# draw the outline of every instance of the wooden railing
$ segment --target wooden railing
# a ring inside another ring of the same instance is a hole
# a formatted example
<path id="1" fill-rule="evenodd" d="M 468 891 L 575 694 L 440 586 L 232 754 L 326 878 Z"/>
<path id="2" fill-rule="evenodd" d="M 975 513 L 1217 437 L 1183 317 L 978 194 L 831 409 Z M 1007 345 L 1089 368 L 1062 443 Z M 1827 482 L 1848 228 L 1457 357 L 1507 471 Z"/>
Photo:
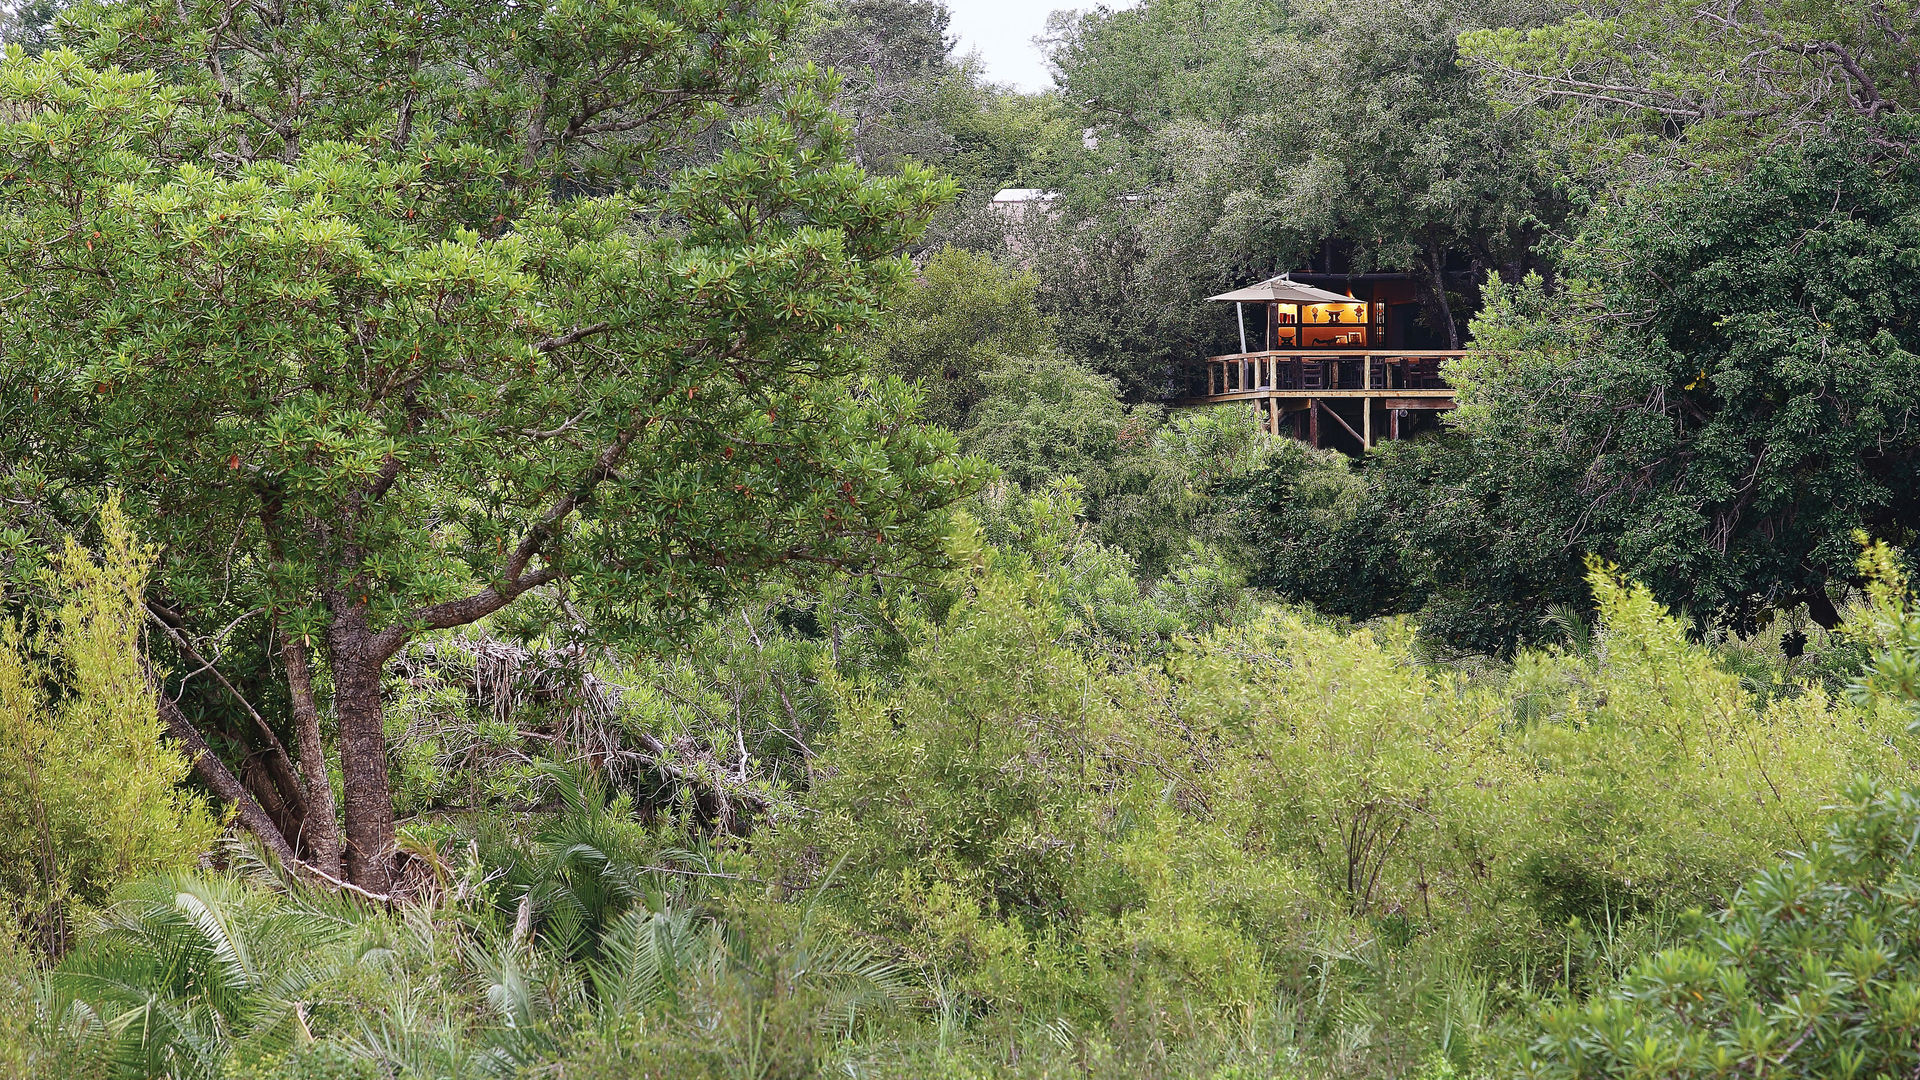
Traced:
<path id="1" fill-rule="evenodd" d="M 1211 357 L 1193 369 L 1187 392 L 1191 398 L 1232 400 L 1243 395 L 1284 395 L 1308 397 L 1323 393 L 1341 396 L 1410 392 L 1428 394 L 1451 394 L 1439 371 L 1444 360 L 1465 354 L 1456 350 L 1288 350 L 1242 353 Z"/>

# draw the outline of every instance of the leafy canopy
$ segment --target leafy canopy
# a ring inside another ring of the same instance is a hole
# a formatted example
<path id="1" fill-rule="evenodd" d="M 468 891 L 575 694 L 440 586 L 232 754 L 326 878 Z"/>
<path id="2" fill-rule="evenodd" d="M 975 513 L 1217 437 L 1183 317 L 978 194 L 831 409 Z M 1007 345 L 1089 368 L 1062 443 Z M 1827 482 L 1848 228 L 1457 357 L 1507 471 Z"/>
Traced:
<path id="1" fill-rule="evenodd" d="M 1459 46 L 1466 61 L 1485 74 L 1494 94 L 1507 108 L 1545 109 L 1543 131 L 1587 169 L 1636 172 L 1678 162 L 1737 164 L 1750 160 L 1756 147 L 1776 148 L 1828 136 L 1837 128 L 1858 125 L 1879 148 L 1904 152 L 1920 134 L 1911 116 L 1920 103 L 1920 56 L 1912 40 L 1920 30 L 1920 12 L 1910 0 L 1811 0 L 1703 5 L 1690 0 L 1632 0 L 1606 3 L 1575 2 L 1566 17 L 1538 26 L 1501 26 L 1462 33 Z"/>
<path id="2" fill-rule="evenodd" d="M 1809 597 L 1852 569 L 1856 528 L 1908 546 L 1920 445 L 1905 417 L 1920 385 L 1920 277 L 1910 256 L 1919 236 L 1910 209 L 1920 176 L 1911 166 L 1880 168 L 1844 141 L 1768 157 L 1745 177 L 1703 178 L 1697 185 L 1627 193 L 1596 207 L 1565 258 L 1567 288 L 1549 298 L 1536 283 L 1490 289 L 1488 310 L 1476 324 L 1476 352 L 1452 370 L 1464 404 L 1459 422 L 1477 445 L 1491 503 L 1516 536 L 1550 536 L 1560 552 L 1598 551 L 1618 560 L 1668 600 L 1702 613 Z"/>
<path id="3" fill-rule="evenodd" d="M 371 140 L 307 142 L 300 157 L 225 167 L 204 143 L 230 122 L 152 75 L 93 70 L 66 52 L 0 72 L 0 93 L 31 116 L 0 129 L 16 179 L 0 229 L 0 270 L 28 302 L 14 307 L 7 377 L 20 486 L 54 499 L 79 498 L 102 480 L 123 486 L 144 530 L 162 545 L 165 588 L 188 607 L 211 603 L 230 577 L 235 549 L 256 553 L 241 579 L 307 634 L 319 630 L 321 600 L 396 627 L 464 621 L 456 608 L 422 609 L 492 583 L 499 598 L 566 574 L 611 617 L 687 606 L 752 569 L 792 557 L 859 562 L 914 534 L 916 515 L 962 485 L 942 450 L 898 423 L 908 398 L 897 386 L 852 399 L 839 382 L 856 364 L 844 342 L 901 274 L 888 258 L 939 191 L 919 177 L 873 183 L 840 161 L 842 134 L 811 89 L 798 92 L 786 116 L 741 122 L 735 150 L 655 191 L 529 204 L 510 223 L 480 214 L 514 209 L 507 162 L 497 150 L 422 134 L 404 154 Z"/>

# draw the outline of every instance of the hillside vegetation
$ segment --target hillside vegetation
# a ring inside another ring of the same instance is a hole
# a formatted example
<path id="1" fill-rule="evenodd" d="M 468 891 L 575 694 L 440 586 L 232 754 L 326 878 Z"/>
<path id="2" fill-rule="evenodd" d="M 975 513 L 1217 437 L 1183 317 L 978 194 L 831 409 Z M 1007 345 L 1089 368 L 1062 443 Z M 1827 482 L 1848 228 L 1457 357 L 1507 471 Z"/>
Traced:
<path id="1" fill-rule="evenodd" d="M 1920 16 L 1901 3 L 1159 1 L 1054 14 L 1045 40 L 1057 86 L 1018 94 L 957 53 L 940 0 L 301 4 L 81 0 L 7 6 L 0 29 L 0 551 L 0 1076 L 37 1080 L 777 1080 L 950 1077 L 1250 1080 L 1907 1076 L 1919 1069 L 1920 601 L 1913 592 L 1920 387 Z M 1355 458 L 1269 434 L 1239 408 L 1167 409 L 1183 362 L 1237 347 L 1232 311 L 1203 297 L 1287 270 L 1406 274 L 1462 405 L 1434 429 Z M 1056 193 L 1015 212 L 990 203 L 1003 186 Z"/>

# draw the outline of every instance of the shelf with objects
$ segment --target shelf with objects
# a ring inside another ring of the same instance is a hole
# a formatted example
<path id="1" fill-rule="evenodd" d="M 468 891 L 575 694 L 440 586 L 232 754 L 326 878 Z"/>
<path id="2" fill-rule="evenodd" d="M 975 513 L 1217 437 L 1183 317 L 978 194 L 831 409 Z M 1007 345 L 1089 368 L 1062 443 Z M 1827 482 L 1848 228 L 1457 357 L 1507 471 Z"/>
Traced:
<path id="1" fill-rule="evenodd" d="M 1434 335 L 1423 327 L 1416 288 L 1404 275 L 1369 275 L 1340 293 L 1282 275 L 1207 300 L 1234 303 L 1241 351 L 1196 361 L 1184 369 L 1182 390 L 1168 404 L 1193 407 L 1248 402 L 1268 431 L 1298 437 L 1317 446 L 1334 445 L 1366 452 L 1383 439 L 1398 439 L 1437 424 L 1437 414 L 1455 407 L 1454 394 L 1440 374 L 1441 364 L 1462 351 L 1425 346 Z"/>

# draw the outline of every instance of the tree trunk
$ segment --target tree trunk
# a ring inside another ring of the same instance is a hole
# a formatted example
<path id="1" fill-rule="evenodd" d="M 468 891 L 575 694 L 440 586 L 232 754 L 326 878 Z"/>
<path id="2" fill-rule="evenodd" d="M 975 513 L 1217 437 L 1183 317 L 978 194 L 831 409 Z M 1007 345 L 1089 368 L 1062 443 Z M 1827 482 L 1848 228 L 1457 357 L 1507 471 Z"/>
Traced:
<path id="1" fill-rule="evenodd" d="M 337 877 L 342 877 L 341 857 L 334 801 L 321 738 L 319 712 L 313 689 L 310 656 L 304 643 L 283 635 L 281 651 L 291 698 L 297 752 L 305 801 L 305 813 L 302 830 L 296 842 L 304 847 L 309 862 L 325 873 Z"/>
<path id="2" fill-rule="evenodd" d="M 1459 335 L 1446 291 L 1444 266 L 1445 254 L 1438 246 L 1429 244 L 1428 259 L 1432 288 L 1439 317 L 1444 324 L 1450 350 L 1458 350 L 1460 346 Z"/>
<path id="3" fill-rule="evenodd" d="M 385 657 L 376 653 L 372 633 L 360 611 L 337 612 L 327 639 L 335 688 L 344 801 L 346 877 L 351 883 L 374 894 L 389 893 L 393 869 L 394 823 L 388 776 L 382 686 Z"/>
<path id="4" fill-rule="evenodd" d="M 1841 624 L 1842 616 L 1822 583 L 1809 588 L 1805 594 L 1805 601 L 1808 605 L 1810 618 L 1825 630 L 1833 630 Z"/>

